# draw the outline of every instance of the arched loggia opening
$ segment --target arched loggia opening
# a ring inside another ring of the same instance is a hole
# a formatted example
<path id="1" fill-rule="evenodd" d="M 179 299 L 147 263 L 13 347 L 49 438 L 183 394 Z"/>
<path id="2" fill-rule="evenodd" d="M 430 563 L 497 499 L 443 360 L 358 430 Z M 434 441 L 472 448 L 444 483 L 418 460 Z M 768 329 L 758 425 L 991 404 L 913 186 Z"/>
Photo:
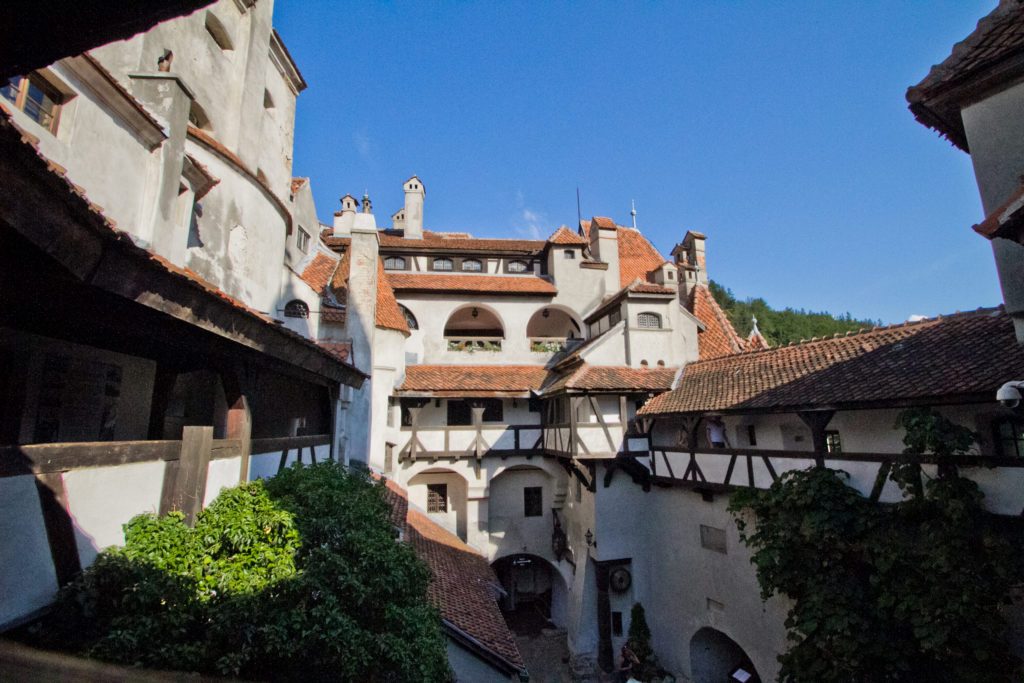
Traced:
<path id="1" fill-rule="evenodd" d="M 504 326 L 499 316 L 492 309 L 479 305 L 466 305 L 454 311 L 445 324 L 444 335 L 448 343 L 448 349 L 452 351 L 462 351 L 485 350 L 500 351 L 505 334 Z"/>
<path id="2" fill-rule="evenodd" d="M 561 575 L 551 563 L 536 555 L 521 553 L 502 557 L 491 564 L 505 592 L 500 602 L 502 612 L 511 630 L 518 635 L 537 635 L 544 628 L 565 626 L 566 621 L 568 597 L 566 585 Z"/>
<path id="3" fill-rule="evenodd" d="M 725 634 L 712 628 L 706 627 L 696 631 L 690 642 L 690 656 L 691 676 L 693 683 L 716 683 L 730 681 L 743 681 L 747 683 L 762 683 L 750 659 L 739 645 Z"/>
<path id="4" fill-rule="evenodd" d="M 528 322 L 526 331 L 531 345 L 531 350 L 537 352 L 555 352 L 563 350 L 575 341 L 582 339 L 582 328 L 575 316 L 559 307 L 553 306 L 547 306 L 538 310 L 533 314 Z"/>

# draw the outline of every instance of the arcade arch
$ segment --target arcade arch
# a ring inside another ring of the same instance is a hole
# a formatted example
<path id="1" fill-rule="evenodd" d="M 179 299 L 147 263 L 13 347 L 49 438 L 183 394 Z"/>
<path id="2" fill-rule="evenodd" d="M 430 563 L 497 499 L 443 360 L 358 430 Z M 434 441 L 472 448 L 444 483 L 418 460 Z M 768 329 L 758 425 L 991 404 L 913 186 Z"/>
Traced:
<path id="1" fill-rule="evenodd" d="M 720 681 L 743 680 L 747 683 L 761 683 L 751 660 L 737 643 L 720 631 L 706 626 L 698 630 L 690 640 L 690 656 L 691 678 L 694 683 L 716 683 Z M 739 671 L 745 672 L 746 678 Z"/>

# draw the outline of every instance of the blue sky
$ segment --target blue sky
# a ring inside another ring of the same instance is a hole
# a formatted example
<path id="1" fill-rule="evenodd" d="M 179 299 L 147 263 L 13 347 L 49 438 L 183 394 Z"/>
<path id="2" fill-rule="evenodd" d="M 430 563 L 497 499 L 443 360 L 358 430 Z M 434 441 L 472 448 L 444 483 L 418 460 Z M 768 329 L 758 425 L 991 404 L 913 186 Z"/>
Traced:
<path id="1" fill-rule="evenodd" d="M 775 307 L 793 306 L 898 322 L 913 314 L 931 315 L 997 304 L 1001 299 L 989 245 L 969 228 L 983 216 L 968 156 L 913 120 L 903 95 L 995 6 L 995 0 L 606 3 L 536 2 L 364 3 L 278 2 L 274 21 L 309 85 L 298 101 L 294 175 L 310 176 L 321 220 L 328 223 L 341 195 L 369 190 L 380 226 L 402 205 L 401 182 L 416 172 L 426 185 L 425 227 L 499 237 L 542 236 L 576 220 L 576 186 L 580 186 L 583 216 L 608 215 L 625 225 L 634 199 L 640 228 L 665 255 L 689 228 L 707 233 L 709 274 L 741 297 L 762 296 Z"/>

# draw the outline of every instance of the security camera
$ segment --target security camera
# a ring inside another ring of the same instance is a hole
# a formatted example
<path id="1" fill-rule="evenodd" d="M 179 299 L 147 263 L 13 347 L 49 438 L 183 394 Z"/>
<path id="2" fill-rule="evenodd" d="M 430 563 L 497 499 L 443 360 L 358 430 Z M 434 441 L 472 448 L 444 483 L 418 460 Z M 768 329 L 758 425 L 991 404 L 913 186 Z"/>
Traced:
<path id="1" fill-rule="evenodd" d="M 1017 408 L 1022 399 L 1021 389 L 1024 389 L 1024 381 L 1010 381 L 1001 386 L 997 391 L 996 398 L 1002 405 L 1008 408 Z"/>

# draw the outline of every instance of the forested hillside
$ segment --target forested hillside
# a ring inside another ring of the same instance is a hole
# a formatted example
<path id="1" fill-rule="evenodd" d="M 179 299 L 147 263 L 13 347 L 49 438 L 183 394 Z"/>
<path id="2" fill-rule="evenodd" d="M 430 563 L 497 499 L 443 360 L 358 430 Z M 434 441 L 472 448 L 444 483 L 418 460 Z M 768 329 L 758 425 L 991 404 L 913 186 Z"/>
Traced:
<path id="1" fill-rule="evenodd" d="M 712 281 L 710 287 L 712 295 L 725 312 L 738 333 L 744 338 L 751 332 L 752 316 L 756 316 L 759 330 L 772 347 L 787 344 L 792 341 L 828 336 L 880 325 L 880 321 L 853 319 L 849 313 L 839 316 L 824 312 L 817 312 L 787 308 L 775 311 L 763 298 L 750 298 L 743 301 L 738 300 L 730 290 Z"/>

